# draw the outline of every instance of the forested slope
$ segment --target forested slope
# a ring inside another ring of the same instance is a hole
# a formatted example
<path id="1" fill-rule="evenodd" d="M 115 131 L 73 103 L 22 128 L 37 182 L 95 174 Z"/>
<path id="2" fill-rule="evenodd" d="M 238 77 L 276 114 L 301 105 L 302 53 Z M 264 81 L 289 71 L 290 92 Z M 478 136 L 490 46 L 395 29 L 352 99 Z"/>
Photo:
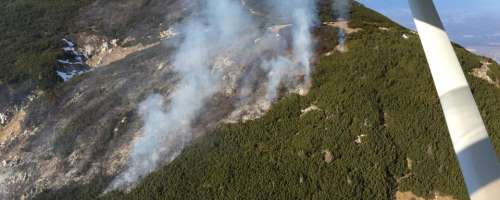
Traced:
<path id="1" fill-rule="evenodd" d="M 336 39 L 337 29 L 322 24 L 316 31 L 318 49 L 311 90 L 307 96 L 292 95 L 283 97 L 263 118 L 252 121 L 222 125 L 210 134 L 197 140 L 173 162 L 148 176 L 131 193 L 113 192 L 99 198 L 106 199 L 392 199 L 397 191 L 411 191 L 420 196 L 429 197 L 437 193 L 453 196 L 458 199 L 467 199 L 466 190 L 457 164 L 433 82 L 417 34 L 360 5 L 354 4 L 350 26 L 362 30 L 348 36 L 348 51 L 344 53 L 336 52 L 330 53 L 338 43 Z M 500 90 L 494 85 L 472 75 L 473 70 L 482 66 L 481 62 L 488 59 L 471 54 L 456 44 L 456 50 L 498 153 L 500 152 L 500 105 Z M 104 179 L 84 186 L 73 186 L 57 191 L 48 191 L 38 197 L 41 199 L 78 197 L 91 199 L 97 197 L 105 184 L 95 184 L 109 181 Z M 492 62 L 488 76 L 495 81 L 500 77 L 500 66 Z M 330 17 L 323 11 L 321 20 L 330 21 Z"/>

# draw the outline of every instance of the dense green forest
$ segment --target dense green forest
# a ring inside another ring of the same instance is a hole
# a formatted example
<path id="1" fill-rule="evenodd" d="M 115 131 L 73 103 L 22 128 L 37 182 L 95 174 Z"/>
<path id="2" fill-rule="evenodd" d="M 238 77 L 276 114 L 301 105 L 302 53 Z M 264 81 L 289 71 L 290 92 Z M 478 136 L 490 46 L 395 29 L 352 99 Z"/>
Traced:
<path id="1" fill-rule="evenodd" d="M 468 199 L 461 174 L 453 151 L 439 103 L 419 40 L 418 35 L 355 3 L 353 8 L 351 26 L 362 28 L 360 32 L 349 35 L 348 42 L 349 51 L 345 53 L 335 53 L 329 56 L 319 56 L 314 71 L 312 89 L 307 96 L 292 95 L 284 97 L 261 119 L 244 123 L 220 125 L 215 131 L 196 141 L 174 161 L 148 176 L 130 193 L 114 192 L 100 196 L 110 177 L 102 178 L 84 186 L 72 185 L 57 191 L 45 191 L 37 199 L 244 199 L 392 199 L 396 191 L 412 191 L 420 196 L 428 197 L 437 191 L 461 199 Z M 481 66 L 482 57 L 475 56 L 456 44 L 456 50 L 498 153 L 500 153 L 500 105 L 500 92 L 498 88 L 470 75 L 470 70 Z M 316 31 L 319 55 L 337 45 L 335 28 L 323 26 Z M 490 74 L 496 81 L 500 75 L 500 66 L 493 64 Z M 300 111 L 314 104 L 320 109 L 304 114 Z M 329 20 L 326 14 L 322 13 L 322 20 Z M 409 39 L 402 38 L 404 33 Z M 389 28 L 383 31 L 380 27 Z"/>
<path id="2" fill-rule="evenodd" d="M 91 0 L 2 0 L 0 3 L 0 31 L 0 53 L 1 57 L 0 62 L 0 84 L 14 84 L 30 80 L 35 82 L 38 87 L 42 89 L 50 89 L 59 81 L 53 69 L 56 57 L 61 56 L 61 39 L 73 30 L 69 27 L 79 8 L 87 4 Z"/>

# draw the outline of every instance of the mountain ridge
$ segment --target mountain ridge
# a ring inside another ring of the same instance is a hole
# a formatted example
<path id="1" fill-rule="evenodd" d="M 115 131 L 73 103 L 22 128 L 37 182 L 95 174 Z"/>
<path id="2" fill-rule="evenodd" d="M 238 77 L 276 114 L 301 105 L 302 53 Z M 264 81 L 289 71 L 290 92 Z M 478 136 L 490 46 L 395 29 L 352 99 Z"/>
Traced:
<path id="1" fill-rule="evenodd" d="M 142 125 L 137 113 L 137 106 L 149 93 L 169 94 L 176 78 L 169 70 L 171 66 L 162 64 L 171 49 L 164 45 L 156 45 L 128 55 L 123 59 L 77 77 L 57 87 L 53 92 L 44 94 L 29 105 L 22 127 L 28 131 L 7 145 L 2 145 L 2 158 L 22 170 L 35 166 L 20 160 L 21 155 L 28 157 L 30 152 L 48 152 L 39 159 L 44 162 L 52 158 L 63 161 L 54 168 L 68 174 L 54 176 L 61 182 L 56 187 L 38 188 L 36 199 L 93 199 L 99 197 L 105 199 L 156 199 L 169 197 L 174 199 L 263 198 L 316 198 L 390 199 L 399 191 L 412 191 L 421 196 L 431 196 L 437 191 L 462 199 L 468 198 L 453 154 L 438 101 L 417 35 L 358 4 L 354 4 L 350 26 L 361 30 L 347 36 L 348 51 L 343 53 L 336 52 L 338 28 L 320 24 L 315 31 L 317 42 L 316 60 L 311 91 L 306 97 L 294 94 L 282 97 L 262 118 L 234 124 L 212 124 L 213 132 L 196 140 L 173 162 L 150 175 L 128 194 L 114 192 L 100 196 L 120 167 L 127 155 L 117 149 L 123 148 L 140 133 Z M 496 120 L 499 116 L 495 113 L 500 92 L 487 82 L 471 75 L 473 69 L 480 68 L 483 58 L 471 54 L 457 45 L 456 49 L 495 145 L 500 141 Z M 500 68 L 493 62 L 486 75 L 497 82 Z M 149 39 L 146 33 L 134 42 L 119 44 L 123 46 L 154 42 L 159 39 Z M 332 21 L 326 5 L 321 5 L 321 22 Z M 92 167 L 105 162 L 101 169 L 112 172 L 92 174 Z M 319 109 L 305 113 L 301 111 L 314 105 Z M 4 152 L 14 155 L 19 152 L 18 159 L 9 159 Z M 222 107 L 218 119 L 227 114 Z M 98 1 L 90 6 L 99 7 L 103 1 Z M 14 152 L 10 147 L 21 147 Z M 155 28 L 152 33 L 161 32 Z"/>

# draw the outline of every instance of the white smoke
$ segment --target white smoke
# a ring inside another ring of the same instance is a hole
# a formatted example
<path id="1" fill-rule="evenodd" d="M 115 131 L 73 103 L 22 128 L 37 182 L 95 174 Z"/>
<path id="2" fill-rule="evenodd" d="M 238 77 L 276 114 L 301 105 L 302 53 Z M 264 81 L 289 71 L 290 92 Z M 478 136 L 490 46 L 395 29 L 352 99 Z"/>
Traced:
<path id="1" fill-rule="evenodd" d="M 277 100 L 281 81 L 288 78 L 290 72 L 289 70 L 290 66 L 291 66 L 295 65 L 292 63 L 286 58 L 280 56 L 276 59 L 269 62 L 264 63 L 262 67 L 267 69 L 269 70 L 268 75 L 268 82 L 269 80 L 267 87 L 266 99 L 271 102 Z"/>
<path id="2" fill-rule="evenodd" d="M 293 11 L 293 23 L 297 25 L 293 30 L 293 34 L 294 38 L 293 41 L 293 45 L 294 53 L 303 69 L 305 80 L 309 85 L 311 68 L 310 64 L 310 60 L 312 56 L 313 43 L 312 41 L 311 30 L 313 26 L 317 19 L 315 15 L 316 11 L 315 5 L 314 1 L 299 1 L 298 6 L 300 6 Z"/>
<path id="3" fill-rule="evenodd" d="M 343 20 L 345 21 L 350 20 L 350 16 L 351 4 L 350 0 L 333 0 L 332 2 L 333 16 L 338 20 Z"/>
<path id="4" fill-rule="evenodd" d="M 333 0 L 332 3 L 333 16 L 335 17 L 337 21 L 348 21 L 350 20 L 350 16 L 351 4 L 350 0 Z M 339 29 L 338 36 L 339 45 L 341 49 L 344 49 L 346 40 L 346 34 L 344 29 Z"/>
<path id="5" fill-rule="evenodd" d="M 206 1 L 206 7 L 200 15 L 190 17 L 180 28 L 184 38 L 174 57 L 173 66 L 181 78 L 175 91 L 171 96 L 172 98 L 167 110 L 163 106 L 164 101 L 162 96 L 156 94 L 151 96 L 140 105 L 140 113 L 144 121 L 144 132 L 142 136 L 134 141 L 129 158 L 128 168 L 113 181 L 111 189 L 126 187 L 133 184 L 139 179 L 158 167 L 161 161 L 169 161 L 176 157 L 187 143 L 191 140 L 191 124 L 206 101 L 217 92 L 220 84 L 220 72 L 213 68 L 213 58 L 233 41 L 238 41 L 239 35 L 243 34 L 241 24 L 251 24 L 249 19 L 245 16 L 240 6 L 233 1 L 228 0 Z"/>
<path id="6" fill-rule="evenodd" d="M 140 104 L 139 112 L 145 122 L 144 127 L 144 134 L 134 142 L 130 156 L 129 164 L 127 170 L 120 175 L 112 184 L 110 189 L 115 189 L 119 187 L 128 186 L 135 183 L 141 177 L 151 172 L 158 166 L 159 162 L 165 159 L 171 160 L 180 152 L 186 143 L 190 141 L 191 137 L 189 133 L 189 116 L 193 109 L 185 110 L 172 108 L 172 109 L 164 113 L 164 101 L 162 96 L 156 94 L 149 97 Z M 187 95 L 182 95 L 172 100 L 179 103 L 180 99 Z M 191 91 L 184 91 L 180 90 L 181 93 L 185 92 L 189 93 Z"/>
<path id="7" fill-rule="evenodd" d="M 298 80 L 293 79 L 299 76 L 304 76 L 298 92 L 303 95 L 308 87 L 310 86 L 310 80 L 311 66 L 310 61 L 313 54 L 313 39 L 311 31 L 317 21 L 316 1 L 308 0 L 291 0 L 285 1 L 275 0 L 271 2 L 272 7 L 276 10 L 276 14 L 287 23 L 292 24 L 292 45 L 293 53 L 292 58 L 288 58 L 281 56 L 270 62 L 270 68 L 268 76 L 269 82 L 267 95 L 269 100 L 274 101 L 277 97 L 280 84 L 286 76 L 287 80 L 292 82 L 287 84 L 296 85 Z"/>
<path id="8" fill-rule="evenodd" d="M 273 5 L 274 12 L 279 13 L 284 20 L 292 24 L 292 41 L 290 45 L 279 33 L 258 29 L 259 25 L 239 0 L 207 0 L 202 2 L 201 11 L 189 17 L 175 29 L 180 31 L 182 39 L 174 56 L 172 65 L 181 78 L 167 105 L 164 97 L 158 94 L 152 95 L 140 104 L 139 112 L 144 122 L 143 134 L 133 142 L 127 167 L 111 184 L 107 191 L 122 188 L 128 188 L 161 165 L 174 159 L 192 139 L 192 128 L 193 122 L 199 115 L 207 101 L 217 94 L 224 92 L 228 84 L 227 74 L 237 74 L 242 81 L 247 75 L 242 68 L 240 75 L 234 72 L 235 68 L 220 66 L 220 60 L 229 60 L 218 58 L 232 56 L 238 59 L 240 65 L 249 65 L 253 57 L 260 57 L 270 51 L 274 52 L 274 56 L 259 58 L 263 62 L 260 67 L 267 72 L 266 98 L 270 101 L 274 101 L 278 98 L 277 91 L 280 85 L 284 82 L 287 87 L 296 86 L 301 83 L 293 78 L 301 74 L 308 83 L 310 76 L 310 62 L 313 46 L 311 31 L 316 18 L 315 9 L 315 2 L 310 0 L 294 0 L 288 1 L 266 0 Z M 293 55 L 287 53 L 290 46 L 292 47 Z M 241 97 L 243 102 L 247 97 Z M 237 94 L 244 94 L 240 90 Z M 245 86 L 240 86 L 243 91 Z M 250 96 L 251 92 L 246 91 Z"/>

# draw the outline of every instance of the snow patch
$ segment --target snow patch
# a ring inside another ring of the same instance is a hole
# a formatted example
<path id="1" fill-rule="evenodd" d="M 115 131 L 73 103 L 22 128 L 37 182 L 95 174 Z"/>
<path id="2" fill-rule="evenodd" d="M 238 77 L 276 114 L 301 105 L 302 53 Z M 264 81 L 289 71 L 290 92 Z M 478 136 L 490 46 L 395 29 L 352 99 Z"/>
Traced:
<path id="1" fill-rule="evenodd" d="M 5 125 L 7 122 L 7 115 L 3 114 L 5 113 L 0 113 L 0 125 Z"/>
<path id="2" fill-rule="evenodd" d="M 56 71 L 57 75 L 62 78 L 64 82 L 66 82 L 70 80 L 70 79 L 74 77 L 82 74 L 88 71 L 78 71 L 74 70 L 76 71 L 64 72 L 60 71 Z"/>
<path id="3" fill-rule="evenodd" d="M 63 60 L 59 59 L 56 61 L 62 64 L 69 65 L 82 65 L 83 63 L 79 61 L 75 62 L 72 62 L 68 60 Z"/>
<path id="4" fill-rule="evenodd" d="M 65 41 L 65 44 L 69 47 L 75 47 L 75 44 L 72 42 L 64 38 L 62 39 L 64 43 Z"/>
<path id="5" fill-rule="evenodd" d="M 84 73 L 89 71 L 89 67 L 84 64 L 88 57 L 81 53 L 76 50 L 76 44 L 71 41 L 67 39 L 63 38 L 64 46 L 62 49 L 64 52 L 64 58 L 56 60 L 56 74 L 65 82 L 76 76 Z"/>

